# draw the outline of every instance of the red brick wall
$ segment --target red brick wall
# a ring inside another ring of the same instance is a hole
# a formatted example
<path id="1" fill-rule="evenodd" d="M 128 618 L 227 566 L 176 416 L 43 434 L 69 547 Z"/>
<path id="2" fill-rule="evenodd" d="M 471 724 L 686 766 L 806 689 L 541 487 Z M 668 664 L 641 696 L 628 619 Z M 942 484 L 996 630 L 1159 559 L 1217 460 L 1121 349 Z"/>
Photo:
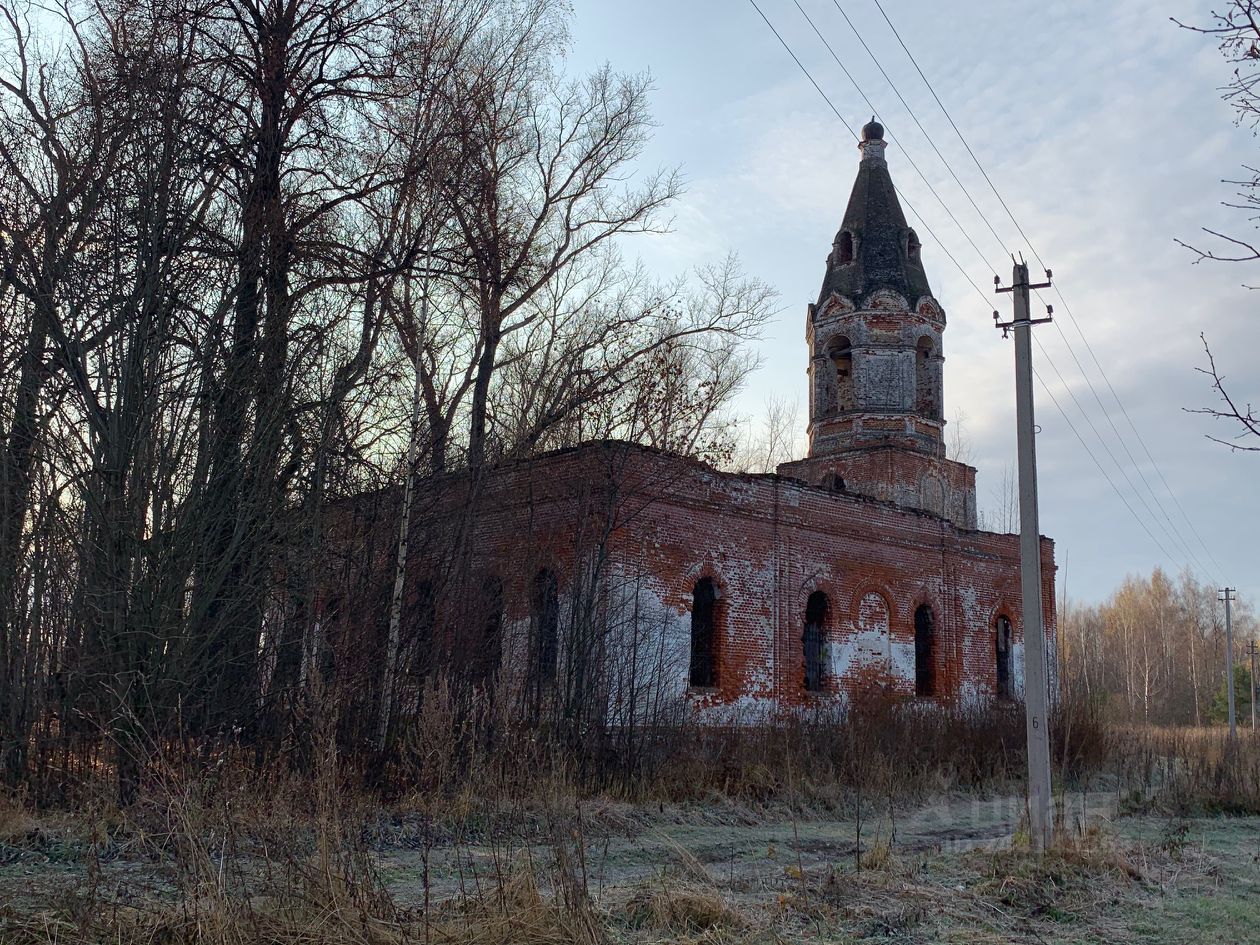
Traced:
<path id="1" fill-rule="evenodd" d="M 509 677 L 520 660 L 529 613 L 530 582 L 541 566 L 557 571 L 562 598 L 572 599 L 573 585 L 598 555 L 606 578 L 634 591 L 604 603 L 624 610 L 631 599 L 640 618 L 669 638 L 661 688 L 717 712 L 760 713 L 812 704 L 829 693 L 851 695 L 873 685 L 912 697 L 914 690 L 914 611 L 921 603 L 932 607 L 935 626 L 934 669 L 939 699 L 975 699 L 993 693 L 995 685 L 995 620 L 1000 612 L 1011 618 L 1017 646 L 1022 640 L 1017 537 L 959 529 L 947 520 L 860 496 L 840 494 L 781 477 L 725 474 L 678 457 L 624 444 L 595 444 L 495 470 L 476 488 L 454 477 L 428 502 L 413 535 L 413 559 L 408 571 L 409 597 L 427 573 L 446 568 L 461 554 L 468 565 L 442 598 L 444 631 L 454 658 L 476 647 L 478 619 L 457 602 L 475 599 L 480 576 L 496 575 L 503 580 L 505 607 L 503 655 Z M 697 579 L 712 576 L 719 590 L 718 686 L 710 690 L 686 692 L 690 598 Z M 805 692 L 802 641 L 806 600 L 815 589 L 828 594 L 824 694 Z M 880 594 L 888 608 L 890 667 L 853 657 L 856 650 L 871 650 L 878 635 L 862 631 L 861 602 L 868 594 Z M 1043 606 L 1050 634 L 1055 624 L 1053 543 L 1043 538 Z M 449 535 L 457 522 L 462 538 L 454 555 L 449 552 Z M 1011 668 L 1022 676 L 1021 658 Z M 388 567 L 388 554 L 375 566 Z"/>
<path id="2" fill-rule="evenodd" d="M 804 459 L 779 465 L 778 471 L 781 475 L 802 480 L 812 485 L 833 488 L 836 475 L 843 479 L 845 491 L 892 502 L 903 507 L 921 509 L 941 515 L 963 528 L 974 528 L 976 523 L 975 468 L 962 463 L 902 448 L 887 447 L 857 450 Z"/>

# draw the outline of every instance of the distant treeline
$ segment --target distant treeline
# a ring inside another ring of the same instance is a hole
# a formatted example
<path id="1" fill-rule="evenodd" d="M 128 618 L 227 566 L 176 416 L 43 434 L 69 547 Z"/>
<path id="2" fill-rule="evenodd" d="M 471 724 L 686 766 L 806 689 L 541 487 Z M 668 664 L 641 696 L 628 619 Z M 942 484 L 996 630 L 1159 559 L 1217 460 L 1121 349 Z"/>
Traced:
<path id="1" fill-rule="evenodd" d="M 1217 587 L 1201 583 L 1185 572 L 1175 581 L 1158 568 L 1148 577 L 1130 577 L 1100 606 L 1063 606 L 1059 619 L 1061 685 L 1071 695 L 1098 701 L 1113 720 L 1168 725 L 1199 725 L 1222 721 L 1221 703 L 1226 677 L 1225 611 Z M 1260 636 L 1252 604 L 1244 600 L 1233 604 L 1232 621 L 1235 665 L 1247 664 L 1246 643 Z M 1240 713 L 1250 710 L 1245 686 L 1239 686 L 1236 696 Z"/>

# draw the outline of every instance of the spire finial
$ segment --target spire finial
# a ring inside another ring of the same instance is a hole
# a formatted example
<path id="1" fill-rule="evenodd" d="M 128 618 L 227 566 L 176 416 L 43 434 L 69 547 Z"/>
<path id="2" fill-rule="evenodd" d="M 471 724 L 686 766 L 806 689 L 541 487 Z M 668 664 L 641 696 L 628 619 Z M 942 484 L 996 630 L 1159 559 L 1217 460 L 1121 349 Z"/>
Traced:
<path id="1" fill-rule="evenodd" d="M 884 138 L 884 127 L 872 116 L 872 120 L 862 128 L 858 147 L 861 153 L 861 163 L 882 163 L 884 159 L 884 154 L 887 143 Z"/>

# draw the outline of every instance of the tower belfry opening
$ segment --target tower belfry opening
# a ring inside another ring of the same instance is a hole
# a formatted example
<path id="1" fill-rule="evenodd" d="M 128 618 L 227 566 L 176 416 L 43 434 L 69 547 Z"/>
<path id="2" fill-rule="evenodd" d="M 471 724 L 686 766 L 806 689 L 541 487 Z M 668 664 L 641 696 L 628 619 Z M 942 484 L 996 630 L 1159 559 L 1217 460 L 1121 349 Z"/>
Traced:
<path id="1" fill-rule="evenodd" d="M 821 485 L 842 478 L 848 490 L 941 515 L 964 527 L 975 528 L 974 469 L 946 458 L 943 383 L 945 311 L 933 295 L 924 265 L 921 240 L 905 218 L 889 168 L 883 127 L 874 119 L 861 130 L 859 165 L 846 209 L 829 254 L 818 299 L 808 307 L 806 333 L 810 349 L 809 458 L 783 467 L 783 472 Z"/>

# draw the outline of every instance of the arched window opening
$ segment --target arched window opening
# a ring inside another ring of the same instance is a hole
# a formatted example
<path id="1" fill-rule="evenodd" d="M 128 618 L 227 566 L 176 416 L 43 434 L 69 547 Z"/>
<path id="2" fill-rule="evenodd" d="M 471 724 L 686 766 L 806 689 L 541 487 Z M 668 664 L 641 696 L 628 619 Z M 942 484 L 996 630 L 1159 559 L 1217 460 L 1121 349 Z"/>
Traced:
<path id="1" fill-rule="evenodd" d="M 921 243 L 914 230 L 910 229 L 908 234 L 907 243 L 907 254 L 909 259 L 917 261 L 920 257 Z"/>
<path id="2" fill-rule="evenodd" d="M 855 246 L 854 239 L 851 233 L 847 231 L 842 231 L 839 236 L 838 242 L 839 260 L 839 264 L 846 264 L 851 263 L 854 259 L 854 254 Z"/>
<path id="3" fill-rule="evenodd" d="M 816 692 L 821 691 L 823 687 L 823 643 L 828 604 L 827 595 L 820 591 L 814 591 L 807 600 L 803 637 L 804 685 L 805 691 Z"/>
<path id="4" fill-rule="evenodd" d="M 915 367 L 916 389 L 916 410 L 920 415 L 936 419 L 939 412 L 937 406 L 938 399 L 934 374 L 932 367 L 933 345 L 932 339 L 925 335 L 919 339 L 916 346 Z"/>
<path id="5" fill-rule="evenodd" d="M 996 693 L 999 698 L 1008 699 L 1012 697 L 1013 693 L 1011 673 L 1012 628 L 1011 621 L 1003 614 L 997 618 L 996 627 Z"/>
<path id="6" fill-rule="evenodd" d="M 831 491 L 839 493 L 843 493 L 846 488 L 845 479 L 838 473 L 833 473 L 828 476 L 826 482 L 827 488 Z"/>
<path id="7" fill-rule="evenodd" d="M 932 696 L 936 694 L 935 664 L 934 657 L 934 636 L 935 630 L 933 613 L 929 605 L 922 605 L 914 612 L 916 696 Z"/>
<path id="8" fill-rule="evenodd" d="M 835 374 L 836 397 L 837 410 L 849 410 L 855 406 L 852 348 L 848 338 L 843 336 L 834 340 L 831 344 L 829 353 Z"/>
<path id="9" fill-rule="evenodd" d="M 713 579 L 705 577 L 699 580 L 694 586 L 691 619 L 691 634 L 690 685 L 698 687 L 712 687 L 717 685 L 716 635 L 715 620 L 717 594 Z"/>
<path id="10" fill-rule="evenodd" d="M 554 682 L 557 670 L 559 617 L 558 584 L 555 572 L 543 567 L 536 575 L 533 584 L 531 599 L 530 626 L 531 659 L 535 682 L 546 685 Z"/>

